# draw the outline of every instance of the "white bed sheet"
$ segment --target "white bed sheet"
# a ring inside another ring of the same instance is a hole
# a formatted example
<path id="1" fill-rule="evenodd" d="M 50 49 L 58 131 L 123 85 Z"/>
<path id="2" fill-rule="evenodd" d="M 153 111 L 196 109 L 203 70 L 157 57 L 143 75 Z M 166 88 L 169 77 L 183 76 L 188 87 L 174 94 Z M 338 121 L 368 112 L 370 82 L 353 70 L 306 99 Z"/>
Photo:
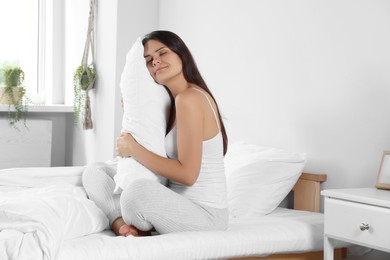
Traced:
<path id="1" fill-rule="evenodd" d="M 114 237 L 111 232 L 107 231 L 75 239 L 65 241 L 59 253 L 59 260 L 65 260 L 70 259 L 74 260 L 126 259 L 178 259 L 182 260 L 189 259 L 221 259 L 244 256 L 263 256 L 276 253 L 296 253 L 323 250 L 323 214 L 281 208 L 277 208 L 274 212 L 261 218 L 245 220 L 232 219 L 227 231 L 200 232 L 187 232 L 147 237 Z"/>
<path id="2" fill-rule="evenodd" d="M 81 166 L 75 166 L 73 167 L 38 167 L 18 168 L 0 169 L 0 191 L 5 191 L 9 190 L 14 191 L 18 189 L 33 188 L 44 187 L 50 185 L 65 185 L 67 184 L 77 186 L 82 186 L 82 173 L 85 167 Z"/>

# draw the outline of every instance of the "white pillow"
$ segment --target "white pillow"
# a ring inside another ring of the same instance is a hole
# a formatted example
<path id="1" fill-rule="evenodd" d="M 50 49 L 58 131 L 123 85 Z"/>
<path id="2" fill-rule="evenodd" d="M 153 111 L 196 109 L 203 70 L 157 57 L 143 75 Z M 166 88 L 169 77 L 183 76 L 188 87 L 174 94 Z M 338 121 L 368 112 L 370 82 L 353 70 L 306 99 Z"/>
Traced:
<path id="1" fill-rule="evenodd" d="M 120 87 L 122 95 L 124 109 L 124 113 L 122 123 L 122 132 L 130 132 L 138 142 L 147 149 L 161 156 L 166 157 L 164 143 L 167 121 L 170 105 L 170 98 L 166 89 L 154 81 L 146 67 L 146 63 L 144 57 L 144 48 L 142 44 L 141 38 L 138 38 L 127 54 L 125 66 L 121 76 Z M 166 179 L 155 174 L 139 163 L 132 158 L 120 158 L 117 167 L 117 173 L 114 178 L 117 186 L 116 191 L 118 193 L 118 187 L 125 189 L 134 179 L 145 178 L 155 180 L 165 185 Z"/>
<path id="2" fill-rule="evenodd" d="M 242 142 L 229 145 L 228 151 L 225 157 L 225 169 L 227 185 L 229 210 L 231 217 L 238 218 L 249 218 L 256 217 L 268 214 L 274 210 L 292 189 L 301 174 L 306 162 L 306 155 L 303 153 L 293 153 L 274 148 L 263 147 Z"/>

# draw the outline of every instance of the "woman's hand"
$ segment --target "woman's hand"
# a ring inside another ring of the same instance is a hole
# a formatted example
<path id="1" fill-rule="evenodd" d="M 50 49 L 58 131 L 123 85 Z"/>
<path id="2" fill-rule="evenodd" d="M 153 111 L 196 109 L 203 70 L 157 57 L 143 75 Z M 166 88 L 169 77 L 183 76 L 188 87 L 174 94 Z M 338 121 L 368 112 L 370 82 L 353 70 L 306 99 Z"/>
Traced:
<path id="1" fill-rule="evenodd" d="M 116 155 L 118 156 L 125 157 L 129 157 L 133 156 L 134 151 L 137 144 L 137 143 L 133 137 L 130 133 L 123 133 L 117 138 L 116 143 Z"/>

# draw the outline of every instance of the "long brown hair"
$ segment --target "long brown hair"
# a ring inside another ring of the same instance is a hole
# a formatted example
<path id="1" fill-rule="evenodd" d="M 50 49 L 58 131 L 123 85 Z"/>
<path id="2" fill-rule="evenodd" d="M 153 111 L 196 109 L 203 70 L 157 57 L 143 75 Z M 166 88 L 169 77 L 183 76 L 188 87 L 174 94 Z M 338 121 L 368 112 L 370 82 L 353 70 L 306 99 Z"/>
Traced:
<path id="1" fill-rule="evenodd" d="M 168 31 L 158 30 L 159 31 L 154 31 L 148 34 L 143 38 L 142 43 L 144 45 L 150 40 L 157 40 L 165 45 L 179 56 L 182 62 L 184 76 L 187 82 L 194 84 L 198 86 L 207 92 L 213 99 L 217 107 L 223 141 L 223 154 L 225 155 L 227 151 L 228 139 L 223 121 L 220 114 L 218 105 L 215 99 L 201 75 L 198 69 L 194 59 L 191 53 L 188 48 L 184 42 L 179 36 L 172 32 Z M 171 94 L 171 107 L 170 118 L 168 124 L 169 127 L 173 123 L 173 115 L 175 112 L 175 106 Z"/>

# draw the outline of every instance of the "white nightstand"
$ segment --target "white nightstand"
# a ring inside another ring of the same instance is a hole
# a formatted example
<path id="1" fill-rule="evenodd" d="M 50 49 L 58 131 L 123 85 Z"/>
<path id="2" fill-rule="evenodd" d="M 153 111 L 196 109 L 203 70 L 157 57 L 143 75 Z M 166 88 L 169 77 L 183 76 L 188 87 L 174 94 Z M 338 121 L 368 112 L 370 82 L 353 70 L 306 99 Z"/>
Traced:
<path id="1" fill-rule="evenodd" d="M 333 256 L 335 240 L 339 240 L 368 247 L 383 251 L 390 252 L 390 191 L 384 190 L 379 190 L 375 188 L 358 188 L 354 189 L 335 189 L 322 191 L 321 194 L 325 197 L 324 220 L 324 260 L 333 260 Z"/>

